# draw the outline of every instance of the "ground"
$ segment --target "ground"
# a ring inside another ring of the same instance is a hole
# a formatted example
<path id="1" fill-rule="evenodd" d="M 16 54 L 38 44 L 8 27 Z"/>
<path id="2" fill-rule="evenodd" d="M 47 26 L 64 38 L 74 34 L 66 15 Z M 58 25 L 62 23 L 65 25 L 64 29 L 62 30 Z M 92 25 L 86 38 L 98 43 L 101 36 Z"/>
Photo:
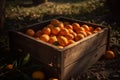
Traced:
<path id="1" fill-rule="evenodd" d="M 26 57 L 29 58 L 29 56 L 27 55 L 21 56 L 17 59 L 15 55 L 14 59 L 12 55 L 12 58 L 10 54 L 9 41 L 8 34 L 8 30 L 14 30 L 23 28 L 28 26 L 29 25 L 40 22 L 46 20 L 61 16 L 73 18 L 80 20 L 94 23 L 99 24 L 106 26 L 111 26 L 110 39 L 110 44 L 109 48 L 114 51 L 116 56 L 114 59 L 108 60 L 104 59 L 104 57 L 102 57 L 92 66 L 83 74 L 76 77 L 71 78 L 71 80 L 119 80 L 120 78 L 120 66 L 119 62 L 120 58 L 120 29 L 118 23 L 114 20 L 113 19 L 113 15 L 111 19 L 111 12 L 106 7 L 104 4 L 104 0 L 79 0 L 75 2 L 73 0 L 67 1 L 59 1 L 53 0 L 46 3 L 45 4 L 33 5 L 31 1 L 29 0 L 24 1 L 22 2 L 19 0 L 13 0 L 15 1 L 11 1 L 7 2 L 6 12 L 5 17 L 5 27 L 1 33 L 0 36 L 0 72 L 0 77 L 4 78 L 7 76 L 2 74 L 10 71 L 3 68 L 9 63 L 15 64 L 13 65 L 16 66 L 14 71 L 19 72 L 19 74 L 23 74 L 21 75 L 25 77 L 25 73 L 24 75 L 23 72 L 16 71 L 16 67 L 19 70 L 23 71 L 24 70 L 24 66 L 23 65 L 25 62 L 26 61 Z"/>

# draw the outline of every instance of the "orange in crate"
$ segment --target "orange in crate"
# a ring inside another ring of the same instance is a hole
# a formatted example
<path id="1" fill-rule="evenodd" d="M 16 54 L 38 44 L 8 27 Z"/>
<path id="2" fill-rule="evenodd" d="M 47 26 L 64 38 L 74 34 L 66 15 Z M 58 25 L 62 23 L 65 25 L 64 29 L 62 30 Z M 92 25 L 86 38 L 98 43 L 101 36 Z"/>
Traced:
<path id="1" fill-rule="evenodd" d="M 26 34 L 30 36 L 34 36 L 35 32 L 33 29 L 28 29 L 26 32 Z"/>

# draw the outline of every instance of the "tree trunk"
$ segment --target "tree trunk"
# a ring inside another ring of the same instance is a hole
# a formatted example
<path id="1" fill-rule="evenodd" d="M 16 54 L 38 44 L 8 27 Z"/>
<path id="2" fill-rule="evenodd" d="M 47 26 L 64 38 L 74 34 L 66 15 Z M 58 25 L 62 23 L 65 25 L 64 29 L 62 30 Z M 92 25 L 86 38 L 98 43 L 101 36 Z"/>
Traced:
<path id="1" fill-rule="evenodd" d="M 4 27 L 4 21 L 5 17 L 4 19 L 5 15 L 5 6 L 6 0 L 0 0 L 0 32 Z"/>

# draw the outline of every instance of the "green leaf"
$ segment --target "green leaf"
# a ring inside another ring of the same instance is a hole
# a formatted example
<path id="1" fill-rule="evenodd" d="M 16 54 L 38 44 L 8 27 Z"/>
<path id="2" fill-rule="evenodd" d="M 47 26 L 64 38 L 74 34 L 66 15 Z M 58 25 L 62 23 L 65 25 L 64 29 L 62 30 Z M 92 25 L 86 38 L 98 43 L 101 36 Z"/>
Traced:
<path id="1" fill-rule="evenodd" d="M 22 65 L 24 65 L 28 62 L 30 58 L 30 54 L 28 53 L 23 59 Z"/>
<path id="2" fill-rule="evenodd" d="M 18 67 L 18 64 L 16 60 L 14 61 L 13 62 L 14 67 Z"/>

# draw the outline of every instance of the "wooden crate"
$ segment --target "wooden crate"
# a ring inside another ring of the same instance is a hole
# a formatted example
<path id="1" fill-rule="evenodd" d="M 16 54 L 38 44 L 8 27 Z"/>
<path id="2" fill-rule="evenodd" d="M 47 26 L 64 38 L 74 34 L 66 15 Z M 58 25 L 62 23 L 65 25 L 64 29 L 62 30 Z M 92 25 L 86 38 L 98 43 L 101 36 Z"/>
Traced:
<path id="1" fill-rule="evenodd" d="M 109 39 L 109 28 L 107 27 L 101 26 L 96 24 L 90 23 L 85 22 L 74 19 L 62 17 L 58 17 L 57 19 L 61 21 L 67 21 L 71 23 L 76 22 L 80 24 L 80 25 L 85 24 L 89 25 L 87 26 L 97 27 L 101 27 L 102 29 L 102 30 L 87 37 L 75 43 L 65 47 L 66 48 L 60 49 L 55 46 L 45 42 L 41 41 L 37 41 L 36 39 L 25 34 L 23 33 L 29 28 L 31 28 L 35 30 L 41 29 L 46 26 L 46 25 L 50 23 L 50 20 L 39 23 L 26 27 L 26 28 L 14 31 L 10 31 L 9 33 L 10 41 L 10 47 L 12 51 L 16 50 L 20 50 L 25 52 L 29 52 L 30 53 L 32 57 L 45 64 L 48 65 L 52 63 L 53 67 L 56 68 L 57 71 L 59 75 L 59 79 L 62 80 L 68 80 L 71 76 L 79 74 L 81 74 L 85 71 L 101 57 L 105 52 L 107 48 Z"/>

